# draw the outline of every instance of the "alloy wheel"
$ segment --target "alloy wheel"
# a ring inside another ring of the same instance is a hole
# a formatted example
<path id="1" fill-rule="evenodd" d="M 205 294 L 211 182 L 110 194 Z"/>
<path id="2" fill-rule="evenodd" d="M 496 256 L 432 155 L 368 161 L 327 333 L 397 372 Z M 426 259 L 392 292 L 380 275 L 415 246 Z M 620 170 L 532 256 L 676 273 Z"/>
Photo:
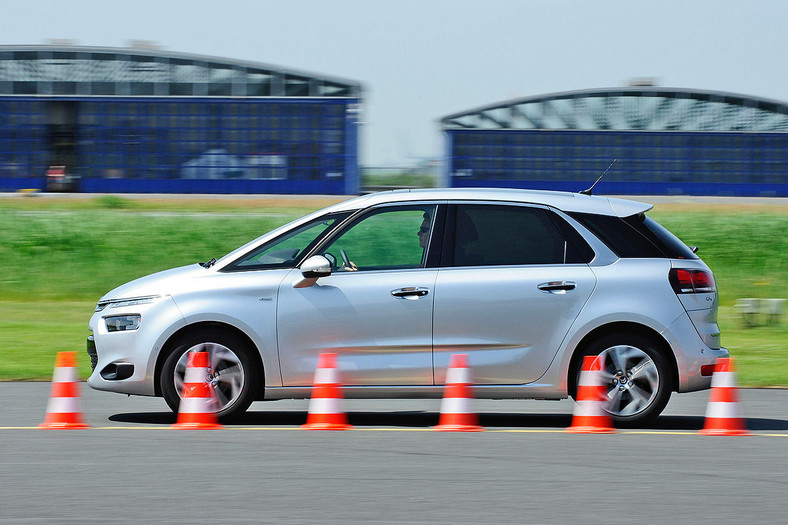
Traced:
<path id="1" fill-rule="evenodd" d="M 661 380 L 659 370 L 653 359 L 644 351 L 634 346 L 623 344 L 610 347 L 601 352 L 600 356 L 603 360 L 603 368 L 602 372 L 603 384 L 607 387 L 608 406 L 607 410 L 614 416 L 629 417 L 634 416 L 646 410 L 652 405 L 658 394 Z"/>
<path id="2" fill-rule="evenodd" d="M 175 372 L 173 377 L 176 391 L 180 396 L 183 391 L 183 383 L 189 352 L 208 352 L 211 369 L 206 380 L 213 388 L 219 403 L 219 413 L 236 403 L 241 395 L 246 378 L 245 371 L 241 360 L 237 354 L 227 347 L 216 343 L 200 343 L 193 346 L 182 354 L 175 366 Z"/>

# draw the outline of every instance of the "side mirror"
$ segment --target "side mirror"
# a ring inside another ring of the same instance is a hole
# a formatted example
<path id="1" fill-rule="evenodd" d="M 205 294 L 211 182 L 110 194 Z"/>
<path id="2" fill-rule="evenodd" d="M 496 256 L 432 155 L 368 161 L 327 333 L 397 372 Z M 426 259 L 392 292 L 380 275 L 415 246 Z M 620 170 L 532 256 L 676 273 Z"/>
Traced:
<path id="1" fill-rule="evenodd" d="M 325 257 L 321 255 L 314 255 L 303 262 L 300 269 L 303 276 L 303 278 L 294 284 L 294 288 L 301 288 L 313 286 L 318 278 L 328 276 L 332 273 L 330 261 Z"/>

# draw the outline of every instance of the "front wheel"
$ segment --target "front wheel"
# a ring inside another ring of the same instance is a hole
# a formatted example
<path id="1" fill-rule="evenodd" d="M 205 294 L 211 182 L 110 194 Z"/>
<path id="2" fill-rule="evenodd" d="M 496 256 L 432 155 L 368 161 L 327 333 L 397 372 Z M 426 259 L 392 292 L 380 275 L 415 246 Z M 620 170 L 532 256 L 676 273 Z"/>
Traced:
<path id="1" fill-rule="evenodd" d="M 201 330 L 180 338 L 176 343 L 174 349 L 165 360 L 160 379 L 161 392 L 167 403 L 174 412 L 178 411 L 189 352 L 208 352 L 211 369 L 207 382 L 212 386 L 217 398 L 219 407 L 216 415 L 223 420 L 228 421 L 243 414 L 255 398 L 261 375 L 258 364 L 252 357 L 252 350 L 247 342 L 234 334 L 221 331 Z"/>
<path id="2" fill-rule="evenodd" d="M 608 404 L 607 410 L 618 425 L 627 426 L 648 422 L 656 418 L 664 409 L 671 395 L 673 380 L 672 371 L 664 356 L 653 342 L 637 334 L 613 334 L 601 338 L 590 345 L 583 355 L 599 355 L 603 360 L 602 381 L 606 388 Z M 575 378 L 579 377 L 582 359 L 578 362 L 575 372 Z"/>

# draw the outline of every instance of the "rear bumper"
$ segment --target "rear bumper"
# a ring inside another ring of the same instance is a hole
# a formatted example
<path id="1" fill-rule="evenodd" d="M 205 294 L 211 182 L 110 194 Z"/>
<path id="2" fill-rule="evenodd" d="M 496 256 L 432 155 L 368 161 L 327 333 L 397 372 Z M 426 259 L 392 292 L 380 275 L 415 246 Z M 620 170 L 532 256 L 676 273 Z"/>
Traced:
<path id="1" fill-rule="evenodd" d="M 701 338 L 686 312 L 681 316 L 662 334 L 674 350 L 679 377 L 678 384 L 678 392 L 691 392 L 710 388 L 711 382 L 711 376 L 702 376 L 701 367 L 714 364 L 717 359 L 729 357 L 729 351 L 725 348 L 712 348 Z"/>

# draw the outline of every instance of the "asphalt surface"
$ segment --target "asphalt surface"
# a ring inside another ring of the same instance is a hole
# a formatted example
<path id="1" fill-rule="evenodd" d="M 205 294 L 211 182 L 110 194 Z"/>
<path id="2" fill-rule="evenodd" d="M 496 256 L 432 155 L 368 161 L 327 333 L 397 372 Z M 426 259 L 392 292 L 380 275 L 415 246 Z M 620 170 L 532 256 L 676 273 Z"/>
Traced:
<path id="1" fill-rule="evenodd" d="M 439 400 L 346 400 L 345 405 L 353 432 L 311 432 L 298 429 L 306 418 L 307 400 L 254 403 L 246 419 L 220 430 L 190 431 L 170 429 L 175 419 L 161 399 L 130 397 L 94 391 L 81 384 L 83 414 L 90 430 L 42 430 L 35 427 L 44 420 L 49 383 L 0 383 L 0 523 L 367 523 L 372 524 L 465 523 L 657 523 L 669 519 L 682 523 L 786 523 L 788 484 L 788 390 L 741 390 L 739 408 L 754 435 L 746 437 L 708 437 L 695 434 L 703 425 L 708 392 L 674 396 L 662 417 L 650 428 L 624 430 L 612 435 L 573 435 L 562 432 L 571 423 L 572 401 L 476 401 L 484 433 L 442 433 L 429 430 L 438 420 Z"/>

